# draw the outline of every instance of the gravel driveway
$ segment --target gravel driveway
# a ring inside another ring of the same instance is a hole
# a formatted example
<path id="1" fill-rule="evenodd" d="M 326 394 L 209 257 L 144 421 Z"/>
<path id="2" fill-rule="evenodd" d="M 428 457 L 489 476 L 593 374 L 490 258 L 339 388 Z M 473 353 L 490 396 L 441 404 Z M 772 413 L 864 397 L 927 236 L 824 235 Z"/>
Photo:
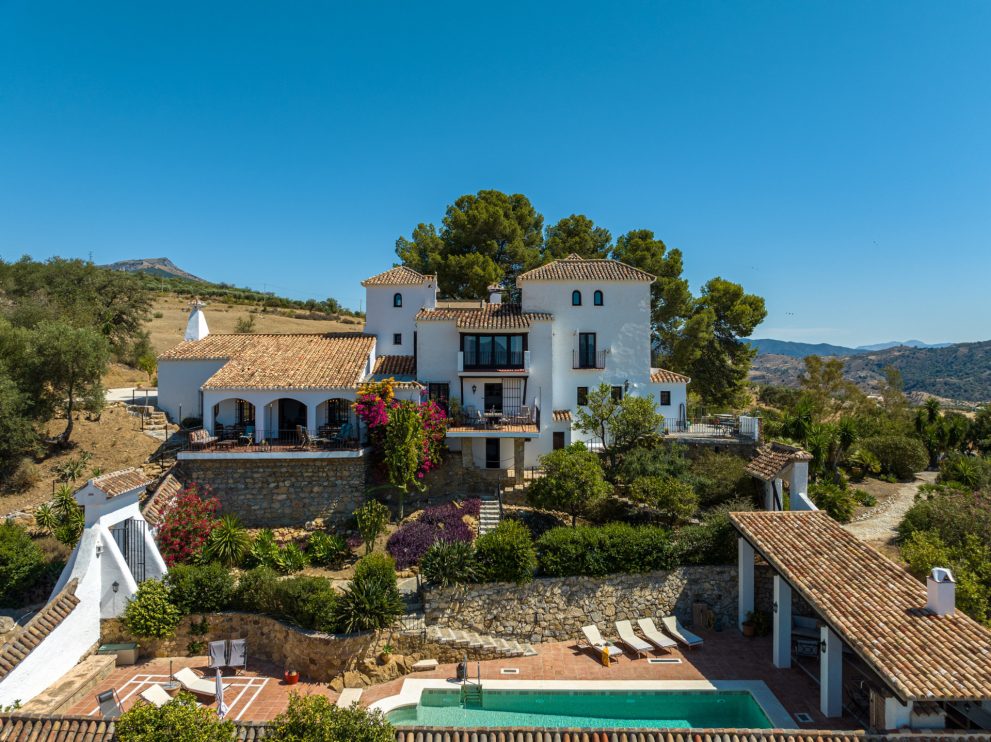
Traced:
<path id="1" fill-rule="evenodd" d="M 913 482 L 903 484 L 895 495 L 869 513 L 866 518 L 844 525 L 846 529 L 857 537 L 875 547 L 884 547 L 892 544 L 897 535 L 897 528 L 908 509 L 912 506 L 916 494 L 920 485 L 935 482 L 937 472 L 919 472 Z"/>

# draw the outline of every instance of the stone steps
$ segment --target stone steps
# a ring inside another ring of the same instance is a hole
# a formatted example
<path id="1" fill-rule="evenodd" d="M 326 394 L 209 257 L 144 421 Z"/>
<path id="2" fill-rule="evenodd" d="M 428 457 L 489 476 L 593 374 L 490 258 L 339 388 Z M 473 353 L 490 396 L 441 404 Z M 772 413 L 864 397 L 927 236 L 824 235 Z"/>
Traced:
<path id="1" fill-rule="evenodd" d="M 426 638 L 439 643 L 469 649 L 481 649 L 489 651 L 494 651 L 505 657 L 512 657 L 533 656 L 538 654 L 531 644 L 498 638 L 480 634 L 470 631 L 465 631 L 439 626 L 430 626 L 426 628 Z"/>
<path id="2" fill-rule="evenodd" d="M 479 518 L 479 535 L 483 535 L 496 528 L 501 520 L 501 515 L 499 503 L 494 497 L 482 497 Z"/>

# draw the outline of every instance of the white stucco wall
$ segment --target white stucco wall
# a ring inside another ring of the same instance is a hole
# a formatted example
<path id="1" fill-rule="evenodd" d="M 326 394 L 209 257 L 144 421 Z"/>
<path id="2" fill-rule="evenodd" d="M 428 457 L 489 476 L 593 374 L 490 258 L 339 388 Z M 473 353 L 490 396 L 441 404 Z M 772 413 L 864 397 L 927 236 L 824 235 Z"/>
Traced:
<path id="1" fill-rule="evenodd" d="M 377 355 L 413 355 L 414 349 L 415 316 L 423 308 L 433 308 L 436 304 L 436 286 L 432 280 L 416 286 L 365 286 L 366 298 L 366 313 L 365 332 L 377 336 Z M 402 307 L 394 307 L 393 298 L 396 293 L 403 295 Z M 393 343 L 394 333 L 402 333 L 402 342 L 399 346 Z"/>
<path id="2" fill-rule="evenodd" d="M 200 387 L 224 365 L 225 361 L 221 360 L 160 360 L 158 364 L 158 406 L 166 412 L 172 422 L 181 423 L 180 412 L 182 417 L 202 417 L 203 411 L 201 406 Z"/>

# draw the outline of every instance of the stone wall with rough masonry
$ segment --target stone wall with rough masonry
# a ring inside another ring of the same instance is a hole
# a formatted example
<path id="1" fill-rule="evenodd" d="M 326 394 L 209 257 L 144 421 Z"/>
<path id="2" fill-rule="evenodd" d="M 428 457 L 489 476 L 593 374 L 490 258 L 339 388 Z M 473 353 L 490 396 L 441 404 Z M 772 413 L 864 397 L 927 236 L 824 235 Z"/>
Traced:
<path id="1" fill-rule="evenodd" d="M 364 457 L 335 459 L 236 459 L 182 460 L 176 476 L 185 484 L 193 482 L 208 486 L 220 501 L 224 512 L 236 513 L 246 527 L 272 527 L 301 526 L 319 516 L 330 522 L 346 520 L 361 503 L 366 481 L 366 461 Z"/>
<path id="2" fill-rule="evenodd" d="M 428 623 L 532 642 L 577 639 L 582 626 L 595 622 L 604 628 L 619 620 L 675 614 L 685 623 L 691 622 L 693 602 L 704 602 L 716 614 L 718 624 L 726 627 L 735 626 L 738 607 L 737 570 L 735 566 L 692 566 L 643 574 L 619 574 L 602 578 L 576 577 L 538 579 L 525 586 L 497 583 L 460 588 L 429 588 L 425 595 L 425 610 Z M 767 591 L 758 588 L 758 606 L 766 610 L 771 606 L 763 605 Z M 758 585 L 768 577 L 760 575 Z"/>

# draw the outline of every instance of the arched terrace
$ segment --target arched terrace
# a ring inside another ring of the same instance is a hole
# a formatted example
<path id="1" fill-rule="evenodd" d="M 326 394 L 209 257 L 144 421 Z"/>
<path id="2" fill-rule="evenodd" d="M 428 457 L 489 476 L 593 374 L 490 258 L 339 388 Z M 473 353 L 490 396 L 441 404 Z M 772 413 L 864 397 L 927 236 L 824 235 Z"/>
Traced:
<path id="1" fill-rule="evenodd" d="M 212 408 L 213 420 L 213 434 L 223 440 L 236 439 L 248 436 L 253 438 L 257 429 L 256 420 L 256 405 L 246 399 L 234 397 L 221 400 L 214 404 Z"/>
<path id="2" fill-rule="evenodd" d="M 317 405 L 314 426 L 319 437 L 330 439 L 355 439 L 357 429 L 352 400 L 336 397 L 325 400 Z"/>

